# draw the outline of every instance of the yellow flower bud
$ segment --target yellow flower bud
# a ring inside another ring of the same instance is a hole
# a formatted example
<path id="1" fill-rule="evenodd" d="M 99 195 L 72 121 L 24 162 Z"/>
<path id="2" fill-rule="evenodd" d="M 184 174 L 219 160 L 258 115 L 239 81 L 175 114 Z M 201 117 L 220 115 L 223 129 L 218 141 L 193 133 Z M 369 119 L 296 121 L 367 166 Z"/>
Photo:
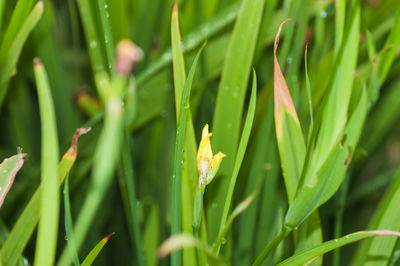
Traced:
<path id="1" fill-rule="evenodd" d="M 226 155 L 220 152 L 213 156 L 212 151 L 211 145 L 210 138 L 212 134 L 208 132 L 208 124 L 206 124 L 203 129 L 202 134 L 202 138 L 200 142 L 198 151 L 197 156 L 197 161 L 199 177 L 199 186 L 203 187 L 211 182 L 218 170 L 222 160 Z"/>

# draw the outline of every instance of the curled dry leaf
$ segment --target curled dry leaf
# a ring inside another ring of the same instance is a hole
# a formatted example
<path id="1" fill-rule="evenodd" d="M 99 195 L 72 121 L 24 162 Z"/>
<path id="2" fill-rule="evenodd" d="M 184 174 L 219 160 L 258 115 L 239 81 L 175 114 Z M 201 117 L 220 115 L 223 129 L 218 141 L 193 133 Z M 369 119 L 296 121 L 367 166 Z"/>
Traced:
<path id="1" fill-rule="evenodd" d="M 2 163 L 0 165 L 0 207 L 1 207 L 7 194 L 9 191 L 14 181 L 16 175 L 21 168 L 24 162 L 24 157 L 28 154 L 24 153 L 17 153 L 19 154 L 13 156 L 9 158 L 4 159 Z"/>

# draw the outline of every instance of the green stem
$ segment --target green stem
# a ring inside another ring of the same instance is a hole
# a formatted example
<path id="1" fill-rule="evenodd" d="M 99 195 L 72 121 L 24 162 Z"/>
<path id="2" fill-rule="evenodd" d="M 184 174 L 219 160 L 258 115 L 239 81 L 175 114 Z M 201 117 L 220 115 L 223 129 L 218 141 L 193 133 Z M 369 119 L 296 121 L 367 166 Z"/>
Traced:
<path id="1" fill-rule="evenodd" d="M 292 230 L 288 228 L 284 227 L 283 227 L 279 234 L 266 246 L 259 256 L 258 256 L 253 264 L 253 266 L 261 265 L 261 264 L 268 256 L 271 252 L 271 251 L 275 249 L 278 245 Z"/>
<path id="2" fill-rule="evenodd" d="M 203 207 L 203 198 L 205 190 L 205 187 L 198 186 L 196 190 L 195 199 L 194 198 L 193 216 L 192 223 L 193 229 L 193 233 L 196 239 L 200 239 L 200 229 L 202 217 Z M 203 251 L 198 249 L 197 252 L 197 261 L 198 265 L 206 265 Z"/>

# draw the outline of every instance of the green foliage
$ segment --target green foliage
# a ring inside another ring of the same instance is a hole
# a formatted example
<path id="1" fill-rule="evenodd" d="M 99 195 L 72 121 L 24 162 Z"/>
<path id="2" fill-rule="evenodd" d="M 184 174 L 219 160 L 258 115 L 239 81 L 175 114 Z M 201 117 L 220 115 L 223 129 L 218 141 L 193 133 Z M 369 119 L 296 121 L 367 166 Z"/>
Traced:
<path id="1" fill-rule="evenodd" d="M 131 265 L 298 265 L 308 263 L 315 265 L 395 265 L 399 257 L 398 226 L 400 143 L 400 65 L 398 61 L 400 40 L 400 5 L 397 0 L 376 1 L 342 0 L 332 1 L 223 0 L 207 1 L 124 0 L 0 1 L 0 117 L 3 125 L 0 134 L 0 158 L 7 158 L 0 166 L 0 265 Z M 211 128 L 202 151 L 208 155 L 196 158 L 203 128 L 207 123 Z M 114 231 L 113 240 L 105 246 L 108 238 L 98 239 Z M 213 180 L 204 179 L 202 163 Z M 92 132 L 80 140 L 78 153 L 78 137 L 88 131 L 91 126 Z M 36 63 L 32 72 L 32 58 L 41 58 Z M 60 187 L 64 187 L 64 198 L 60 194 Z M 335 255 L 322 256 L 331 250 Z M 59 151 L 65 154 L 59 162 Z M 290 18 L 282 28 L 278 25 Z"/>

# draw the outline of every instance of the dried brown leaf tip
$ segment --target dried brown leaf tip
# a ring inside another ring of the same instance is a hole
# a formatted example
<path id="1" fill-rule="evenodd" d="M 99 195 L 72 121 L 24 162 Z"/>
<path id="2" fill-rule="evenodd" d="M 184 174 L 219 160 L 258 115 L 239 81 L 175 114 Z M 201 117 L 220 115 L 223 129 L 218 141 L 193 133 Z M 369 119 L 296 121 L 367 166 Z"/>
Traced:
<path id="1" fill-rule="evenodd" d="M 42 63 L 40 59 L 38 58 L 34 58 L 33 62 L 35 70 L 36 69 L 37 69 L 41 67 L 42 67 Z"/>
<path id="2" fill-rule="evenodd" d="M 81 135 L 85 134 L 91 130 L 91 128 L 78 128 L 74 133 L 72 140 L 72 144 L 71 146 L 65 155 L 65 156 L 69 156 L 71 159 L 75 160 L 76 156 L 77 156 L 78 146 L 78 140 Z"/>
<path id="3" fill-rule="evenodd" d="M 292 113 L 295 120 L 298 121 L 297 113 L 296 112 L 290 93 L 288 89 L 287 84 L 281 70 L 276 54 L 279 42 L 279 38 L 282 28 L 283 24 L 291 19 L 287 19 L 281 23 L 275 38 L 274 47 L 274 93 L 275 115 L 276 115 L 282 107 L 286 107 L 289 112 Z"/>
<path id="4" fill-rule="evenodd" d="M 113 232 L 111 233 L 105 237 L 104 236 L 103 241 L 108 242 L 108 240 L 109 240 L 111 236 L 115 235 L 115 232 Z"/>
<path id="5" fill-rule="evenodd" d="M 126 76 L 130 75 L 137 63 L 142 59 L 143 55 L 143 54 L 142 50 L 131 41 L 127 39 L 124 39 L 118 43 L 116 50 L 116 71 L 119 75 Z"/>

